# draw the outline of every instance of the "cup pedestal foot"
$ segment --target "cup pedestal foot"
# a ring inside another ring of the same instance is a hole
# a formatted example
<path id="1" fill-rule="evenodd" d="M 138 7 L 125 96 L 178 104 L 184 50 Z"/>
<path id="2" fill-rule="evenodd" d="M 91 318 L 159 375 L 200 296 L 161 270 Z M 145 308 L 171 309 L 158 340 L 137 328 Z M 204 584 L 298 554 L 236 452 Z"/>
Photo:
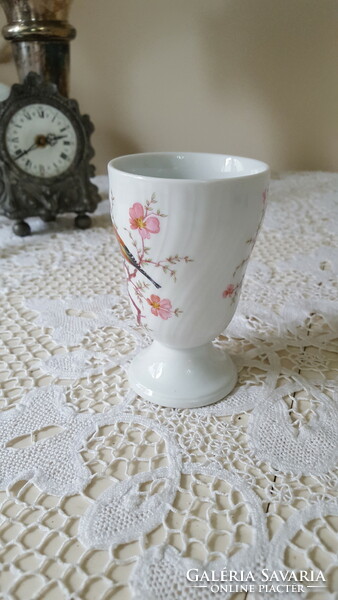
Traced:
<path id="1" fill-rule="evenodd" d="M 132 388 L 137 394 L 153 403 L 166 407 L 179 408 L 195 408 L 205 406 L 218 401 L 230 393 L 237 381 L 237 371 L 229 355 L 215 347 L 210 343 L 194 348 L 184 349 L 175 349 L 167 347 L 158 342 L 154 341 L 148 348 L 140 352 L 131 363 L 129 370 L 129 381 Z"/>

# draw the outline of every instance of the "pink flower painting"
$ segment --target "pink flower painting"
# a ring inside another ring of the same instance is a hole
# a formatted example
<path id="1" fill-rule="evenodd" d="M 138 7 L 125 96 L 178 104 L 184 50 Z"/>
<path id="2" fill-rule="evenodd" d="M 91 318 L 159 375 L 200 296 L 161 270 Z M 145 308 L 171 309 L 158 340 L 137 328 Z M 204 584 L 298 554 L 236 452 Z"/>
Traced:
<path id="1" fill-rule="evenodd" d="M 129 210 L 130 223 L 131 229 L 138 231 L 142 239 L 149 239 L 152 233 L 153 234 L 159 233 L 160 229 L 160 224 L 159 220 L 156 216 L 152 215 L 148 215 L 142 204 L 137 202 L 133 204 L 133 205 Z"/>
<path id="2" fill-rule="evenodd" d="M 239 283 L 233 284 L 229 284 L 223 292 L 222 294 L 223 298 L 230 298 L 231 300 L 231 304 L 233 304 L 236 300 L 238 294 L 241 287 L 242 282 L 242 278 Z"/>
<path id="3" fill-rule="evenodd" d="M 128 296 L 136 314 L 137 322 L 139 326 L 146 315 L 145 307 L 149 312 L 149 306 L 152 315 L 167 321 L 172 316 L 179 317 L 182 311 L 179 307 L 173 308 L 171 301 L 167 298 L 161 298 L 155 294 L 148 295 L 151 284 L 159 290 L 163 284 L 153 272 L 156 269 L 164 275 L 169 276 L 175 283 L 176 279 L 176 265 L 181 262 L 188 263 L 193 260 L 188 256 L 182 256 L 175 254 L 162 258 L 152 256 L 152 240 L 146 244 L 146 240 L 150 239 L 155 234 L 159 234 L 161 229 L 161 222 L 169 216 L 156 207 L 157 201 L 154 192 L 150 198 L 145 200 L 143 205 L 139 202 L 135 202 L 129 209 L 129 228 L 125 227 L 120 231 L 113 221 L 113 228 L 122 255 L 124 259 L 124 266 L 127 275 L 128 289 Z M 166 232 L 162 229 L 162 236 Z"/>
<path id="4" fill-rule="evenodd" d="M 165 320 L 171 317 L 173 313 L 171 301 L 168 299 L 162 299 L 158 296 L 153 294 L 147 299 L 147 303 L 151 306 L 151 312 L 154 316 L 158 316 Z"/>
<path id="5" fill-rule="evenodd" d="M 268 189 L 265 189 L 262 195 L 263 208 L 264 207 L 265 209 L 267 201 L 267 197 Z"/>
<path id="6" fill-rule="evenodd" d="M 223 292 L 223 298 L 231 297 L 234 293 L 236 291 L 236 287 L 238 287 L 233 285 L 234 284 L 229 284 L 225 290 Z"/>

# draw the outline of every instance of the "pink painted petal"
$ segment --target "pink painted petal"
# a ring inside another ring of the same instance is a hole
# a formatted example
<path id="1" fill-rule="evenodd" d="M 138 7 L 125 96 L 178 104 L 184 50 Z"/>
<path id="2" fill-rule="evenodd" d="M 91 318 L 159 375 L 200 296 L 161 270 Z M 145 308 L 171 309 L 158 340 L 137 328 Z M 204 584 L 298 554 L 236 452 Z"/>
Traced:
<path id="1" fill-rule="evenodd" d="M 169 319 L 172 315 L 171 311 L 168 311 L 164 309 L 161 307 L 158 312 L 160 317 L 164 320 L 165 320 Z"/>
<path id="2" fill-rule="evenodd" d="M 151 308 L 151 312 L 154 316 L 158 316 L 159 312 L 159 310 L 157 308 L 153 307 Z"/>
<path id="3" fill-rule="evenodd" d="M 168 299 L 162 299 L 160 303 L 159 314 L 159 315 L 162 319 L 166 320 L 172 316 L 172 305 L 170 300 Z"/>
<path id="4" fill-rule="evenodd" d="M 235 286 L 233 284 L 229 284 L 225 290 L 223 292 L 223 297 L 225 298 L 232 295 L 233 294 L 235 290 Z"/>
<path id="5" fill-rule="evenodd" d="M 171 311 L 172 309 L 172 305 L 170 300 L 168 299 L 163 299 L 162 301 L 161 299 L 160 305 L 161 309 L 163 308 L 165 310 Z"/>
<path id="6" fill-rule="evenodd" d="M 144 216 L 144 211 L 143 206 L 139 203 L 134 203 L 132 207 L 129 210 L 129 214 L 131 219 L 136 219 L 143 218 Z"/>
<path id="7" fill-rule="evenodd" d="M 139 233 L 142 239 L 150 239 L 150 234 L 147 230 L 146 228 L 139 228 Z"/>
<path id="8" fill-rule="evenodd" d="M 146 228 L 149 232 L 154 234 L 159 232 L 160 230 L 160 225 L 158 217 L 150 216 L 146 218 L 145 222 Z"/>

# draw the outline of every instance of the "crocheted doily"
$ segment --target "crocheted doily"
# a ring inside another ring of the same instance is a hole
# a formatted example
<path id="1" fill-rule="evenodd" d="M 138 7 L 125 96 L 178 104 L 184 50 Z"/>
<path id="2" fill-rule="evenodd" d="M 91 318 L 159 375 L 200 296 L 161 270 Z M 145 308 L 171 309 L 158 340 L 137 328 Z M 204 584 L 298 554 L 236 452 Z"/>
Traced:
<path id="1" fill-rule="evenodd" d="M 13 236 L 9 219 L 0 218 L 1 311 L 0 348 L 1 407 L 0 420 L 0 589 L 4 600 L 119 600 L 205 600 L 216 597 L 209 587 L 193 587 L 186 576 L 187 569 L 250 571 L 258 576 L 262 568 L 286 570 L 303 569 L 323 572 L 325 600 L 338 599 L 338 348 L 338 174 L 323 173 L 287 174 L 271 182 L 267 214 L 245 277 L 238 309 L 230 326 L 214 343 L 228 350 L 238 367 L 240 381 L 230 396 L 212 406 L 194 410 L 165 409 L 148 403 L 129 391 L 126 370 L 131 359 L 150 339 L 133 321 L 124 288 L 122 263 L 113 237 L 107 197 L 107 177 L 96 178 L 104 198 L 93 218 L 92 230 L 74 231 L 72 216 L 62 216 L 52 225 L 29 219 L 34 235 L 26 239 Z M 296 595 L 261 591 L 256 598 L 312 598 L 316 590 L 308 588 Z M 222 600 L 236 597 L 224 591 Z M 239 593 L 235 599 L 244 600 L 246 593 Z"/>

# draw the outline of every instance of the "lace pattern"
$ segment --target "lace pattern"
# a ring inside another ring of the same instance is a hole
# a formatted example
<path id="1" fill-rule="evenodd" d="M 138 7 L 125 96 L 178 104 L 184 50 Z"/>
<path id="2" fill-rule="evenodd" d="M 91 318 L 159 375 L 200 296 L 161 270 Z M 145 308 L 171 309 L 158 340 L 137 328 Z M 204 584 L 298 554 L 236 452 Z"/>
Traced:
<path id="1" fill-rule="evenodd" d="M 266 216 L 245 277 L 237 312 L 229 327 L 214 343 L 230 352 L 239 370 L 239 383 L 230 396 L 211 406 L 193 410 L 175 410 L 151 405 L 129 390 L 126 372 L 131 359 L 150 339 L 131 317 L 120 258 L 114 240 L 109 213 L 106 177 L 96 178 L 104 198 L 94 216 L 91 231 L 74 231 L 70 215 L 48 225 L 30 218 L 34 235 L 27 239 L 13 236 L 9 220 L 0 218 L 0 300 L 2 315 L 0 330 L 0 490 L 1 588 L 4 600 L 105 599 L 206 600 L 215 596 L 208 588 L 193 588 L 185 576 L 188 568 L 252 570 L 259 578 L 260 569 L 321 569 L 325 577 L 325 600 L 338 599 L 338 402 L 337 317 L 338 282 L 338 174 L 323 173 L 286 174 L 271 182 Z M 314 591 L 308 588 L 296 597 L 312 599 Z M 276 598 L 276 594 L 261 592 L 255 598 Z M 292 593 L 281 593 L 277 599 L 292 599 Z"/>

